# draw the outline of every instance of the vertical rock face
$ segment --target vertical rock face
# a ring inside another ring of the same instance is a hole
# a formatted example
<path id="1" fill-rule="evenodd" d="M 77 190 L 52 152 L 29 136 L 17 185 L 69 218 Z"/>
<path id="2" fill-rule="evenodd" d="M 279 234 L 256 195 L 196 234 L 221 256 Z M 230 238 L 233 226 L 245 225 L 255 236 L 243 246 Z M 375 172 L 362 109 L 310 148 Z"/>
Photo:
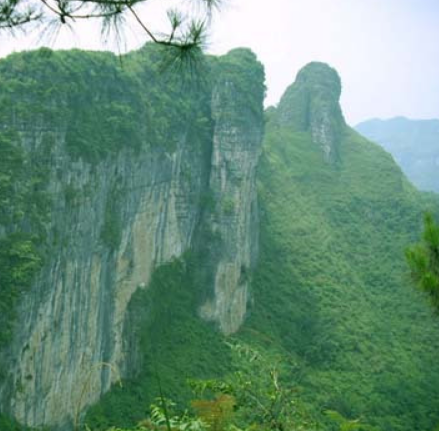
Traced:
<path id="1" fill-rule="evenodd" d="M 19 310 L 19 325 L 10 356 L 13 365 L 8 380 L 2 387 L 2 400 L 20 422 L 33 426 L 62 423 L 68 416 L 72 417 L 86 405 L 96 401 L 118 377 L 114 370 L 122 368 L 126 353 L 122 348 L 122 331 L 126 307 L 135 290 L 146 286 L 155 267 L 174 257 L 178 257 L 189 246 L 198 218 L 198 202 L 202 185 L 203 165 L 200 153 L 189 151 L 190 145 L 183 137 L 176 151 L 171 154 L 146 149 L 139 157 L 124 151 L 116 159 L 103 162 L 93 169 L 81 161 L 72 163 L 62 152 L 62 138 L 58 143 L 57 164 L 52 171 L 54 177 L 57 169 L 65 173 L 61 179 L 53 177 L 50 184 L 58 206 L 52 209 L 51 230 L 57 230 L 63 245 L 53 249 L 46 265 L 29 294 L 25 296 Z M 77 194 L 70 206 L 63 203 L 63 188 L 73 183 Z M 116 223 L 113 242 L 106 245 L 103 235 L 108 223 Z M 112 369 L 103 363 L 114 365 Z"/>
<path id="2" fill-rule="evenodd" d="M 313 62 L 301 69 L 298 74 L 295 83 L 288 88 L 282 97 L 278 109 L 278 116 L 280 124 L 287 127 L 292 127 L 297 131 L 310 133 L 314 142 L 322 149 L 325 160 L 333 164 L 338 158 L 337 142 L 340 141 L 341 134 L 345 123 L 339 103 L 341 91 L 341 81 L 337 72 L 324 63 Z"/>
<path id="3" fill-rule="evenodd" d="M 249 293 L 249 276 L 257 248 L 258 234 L 256 189 L 255 184 L 256 168 L 260 153 L 263 129 L 262 92 L 256 100 L 250 102 L 247 94 L 240 91 L 234 73 L 241 79 L 247 79 L 246 69 L 241 69 L 225 71 L 214 89 L 212 99 L 212 117 L 214 121 L 213 145 L 209 186 L 215 204 L 215 212 L 209 213 L 205 220 L 212 232 L 220 237 L 219 248 L 214 259 L 214 294 L 201 308 L 201 317 L 219 322 L 221 330 L 225 333 L 235 332 L 244 320 Z M 261 67 L 256 77 L 255 88 L 260 87 L 263 81 L 263 72 Z M 250 61 L 256 61 L 251 53 L 245 52 Z M 229 54 L 230 57 L 240 55 L 238 50 Z"/>
<path id="4" fill-rule="evenodd" d="M 248 276 L 256 251 L 257 231 L 255 173 L 262 136 L 263 70 L 252 53 L 235 52 L 215 61 L 216 78 L 212 88 L 200 98 L 207 101 L 191 107 L 193 120 L 173 131 L 173 146 L 154 146 L 145 141 L 137 151 L 122 141 L 118 151 L 93 164 L 68 152 L 64 128 L 14 126 L 18 131 L 17 144 L 32 161 L 39 153 L 40 143 L 49 137 L 54 142 L 50 150 L 45 190 L 49 197 L 48 220 L 45 226 L 48 246 L 43 267 L 17 305 L 15 324 L 11 341 L 1 349 L 0 357 L 7 370 L 0 382 L 0 409 L 30 427 L 47 425 L 61 429 L 68 428 L 85 408 L 98 400 L 119 377 L 118 370 L 123 370 L 129 354 L 124 350 L 123 331 L 128 303 L 137 289 L 147 289 L 152 272 L 161 264 L 175 258 L 191 247 L 198 232 L 207 227 L 221 238 L 220 249 L 212 261 L 212 283 L 205 288 L 210 299 L 202 306 L 201 316 L 217 322 L 221 331 L 228 333 L 237 330 L 244 319 L 248 297 Z M 258 70 L 257 80 L 261 89 L 257 95 L 247 100 L 243 83 L 254 68 Z M 164 128 L 150 112 L 145 136 Z M 207 194 L 213 199 L 212 211 L 203 212 L 201 208 Z M 19 226 L 1 226 L 0 235 L 19 230 Z"/>

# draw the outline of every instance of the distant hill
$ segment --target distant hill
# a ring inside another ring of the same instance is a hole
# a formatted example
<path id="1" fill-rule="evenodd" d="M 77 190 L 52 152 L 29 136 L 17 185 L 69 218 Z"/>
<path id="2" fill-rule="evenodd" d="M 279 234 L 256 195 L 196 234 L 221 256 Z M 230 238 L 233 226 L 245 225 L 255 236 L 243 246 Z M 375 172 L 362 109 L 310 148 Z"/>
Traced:
<path id="1" fill-rule="evenodd" d="M 355 128 L 357 131 L 369 139 L 379 144 L 386 150 L 391 153 L 404 172 L 413 183 L 416 186 L 421 190 L 439 192 L 439 120 L 412 120 L 402 117 L 397 117 L 389 120 L 372 119 L 358 124 Z"/>

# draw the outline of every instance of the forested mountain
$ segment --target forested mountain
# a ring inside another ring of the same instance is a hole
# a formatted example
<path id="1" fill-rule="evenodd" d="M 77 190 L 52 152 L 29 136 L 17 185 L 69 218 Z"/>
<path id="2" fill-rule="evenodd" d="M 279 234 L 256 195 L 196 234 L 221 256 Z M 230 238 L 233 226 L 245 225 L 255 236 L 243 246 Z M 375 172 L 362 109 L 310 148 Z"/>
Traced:
<path id="1" fill-rule="evenodd" d="M 404 248 L 418 236 L 423 211 L 428 207 L 437 212 L 437 201 L 430 202 L 408 182 L 390 155 L 345 125 L 338 106 L 340 86 L 336 72 L 323 65 L 311 64 L 300 72 L 296 81 L 286 92 L 277 108 L 269 112 L 259 171 L 259 193 L 261 209 L 261 255 L 254 282 L 255 310 L 247 321 L 261 331 L 268 333 L 289 351 L 299 353 L 306 369 L 301 381 L 305 397 L 321 409 L 331 408 L 351 417 L 361 417 L 379 429 L 430 429 L 437 422 L 438 378 L 433 352 L 438 348 L 437 321 L 423 299 L 411 288 L 404 261 Z M 306 100 L 308 108 L 297 109 L 291 101 Z M 335 157 L 327 161 L 327 147 Z M 425 359 L 430 365 L 420 365 Z"/>
<path id="2" fill-rule="evenodd" d="M 0 62 L 0 201 L 1 372 L 0 401 L 3 428 L 15 429 L 7 416 L 26 426 L 65 430 L 86 422 L 93 431 L 115 426 L 130 428 L 147 415 L 148 407 L 161 393 L 185 407 L 194 396 L 186 380 L 226 377 L 235 366 L 229 344 L 243 344 L 282 364 L 282 379 L 294 388 L 292 401 L 298 405 L 297 429 L 338 429 L 324 411 L 335 411 L 349 419 L 362 419 L 363 429 L 393 431 L 432 430 L 439 422 L 439 321 L 420 292 L 411 287 L 403 250 L 420 235 L 424 210 L 439 211 L 436 197 L 416 191 L 389 154 L 347 126 L 339 105 L 341 83 L 337 72 L 322 62 L 304 66 L 277 106 L 263 113 L 264 71 L 252 52 L 239 48 L 222 57 L 206 57 L 197 61 L 196 70 L 163 68 L 166 57 L 158 47 L 147 46 L 120 59 L 109 53 L 38 51 L 13 55 Z M 246 426 L 258 427 L 254 416 Z M 255 371 L 252 378 L 265 379 Z"/>
<path id="3" fill-rule="evenodd" d="M 358 132 L 369 139 L 380 144 L 386 151 L 390 152 L 402 169 L 405 174 L 413 184 L 421 190 L 439 192 L 439 120 L 413 120 L 402 117 L 397 117 L 389 120 L 372 119 L 361 123 L 355 127 Z"/>

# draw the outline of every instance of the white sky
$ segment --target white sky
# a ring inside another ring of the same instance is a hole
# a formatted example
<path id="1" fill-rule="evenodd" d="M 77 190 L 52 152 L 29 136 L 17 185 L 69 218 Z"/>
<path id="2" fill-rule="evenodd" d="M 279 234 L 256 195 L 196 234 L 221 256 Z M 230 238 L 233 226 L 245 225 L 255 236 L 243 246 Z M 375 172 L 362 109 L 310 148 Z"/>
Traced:
<path id="1" fill-rule="evenodd" d="M 325 61 L 339 71 L 343 83 L 342 106 L 348 122 L 352 124 L 373 117 L 385 118 L 402 115 L 412 118 L 439 118 L 439 0 L 227 0 L 220 13 L 215 16 L 211 30 L 209 52 L 219 54 L 240 46 L 250 47 L 265 65 L 268 89 L 266 105 L 276 104 L 286 87 L 293 82 L 297 71 L 310 61 Z M 11 52 L 46 45 L 57 48 L 111 49 L 111 44 L 103 45 L 100 36 L 92 22 L 77 28 L 74 35 L 67 31 L 60 34 L 55 41 L 46 38 L 40 43 L 36 35 L 25 36 L 19 35 L 14 39 L 0 33 L 0 56 L 4 56 Z M 163 29 L 163 4 L 168 5 L 179 1 L 148 0 L 143 12 L 144 22 L 151 22 L 159 29 Z M 126 49 L 138 48 L 147 40 L 145 34 L 131 21 L 126 34 Z"/>

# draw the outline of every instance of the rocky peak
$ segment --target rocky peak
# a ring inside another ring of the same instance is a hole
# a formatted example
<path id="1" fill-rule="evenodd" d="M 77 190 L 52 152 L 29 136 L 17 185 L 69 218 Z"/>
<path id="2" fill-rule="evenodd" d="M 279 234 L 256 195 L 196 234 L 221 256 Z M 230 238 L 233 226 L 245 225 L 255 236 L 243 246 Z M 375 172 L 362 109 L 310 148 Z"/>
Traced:
<path id="1" fill-rule="evenodd" d="M 311 133 L 313 141 L 320 146 L 323 151 L 325 160 L 333 164 L 338 158 L 337 144 L 340 138 L 345 123 L 339 102 L 341 91 L 341 81 L 337 71 L 324 63 L 312 62 L 301 69 L 298 74 L 296 80 L 286 91 L 280 101 L 277 113 L 279 123 L 284 126 L 289 126 L 298 131 Z"/>

